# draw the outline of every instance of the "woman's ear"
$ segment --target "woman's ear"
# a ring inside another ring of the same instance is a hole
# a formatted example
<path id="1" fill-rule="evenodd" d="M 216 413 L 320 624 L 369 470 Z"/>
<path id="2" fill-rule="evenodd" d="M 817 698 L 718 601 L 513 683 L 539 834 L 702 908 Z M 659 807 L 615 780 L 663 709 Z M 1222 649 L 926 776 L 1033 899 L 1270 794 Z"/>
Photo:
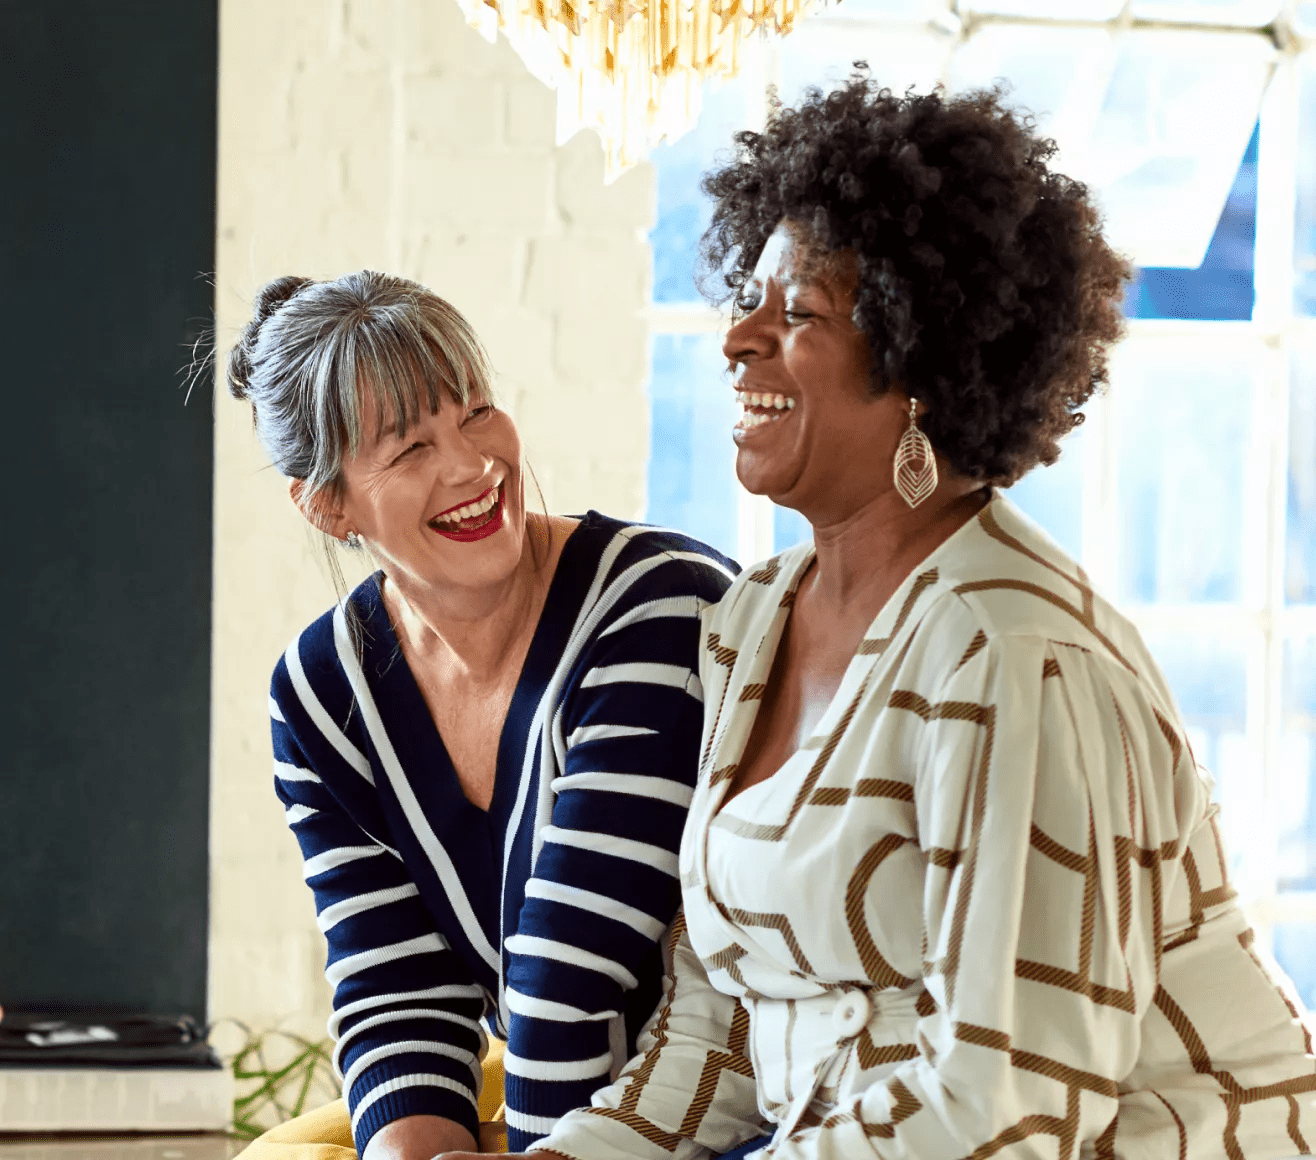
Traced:
<path id="1" fill-rule="evenodd" d="M 328 492 L 323 489 L 313 495 L 308 496 L 304 480 L 292 478 L 289 482 L 290 497 L 302 514 L 314 527 L 336 539 L 342 539 L 347 535 L 346 518 L 343 512 L 328 502 Z"/>

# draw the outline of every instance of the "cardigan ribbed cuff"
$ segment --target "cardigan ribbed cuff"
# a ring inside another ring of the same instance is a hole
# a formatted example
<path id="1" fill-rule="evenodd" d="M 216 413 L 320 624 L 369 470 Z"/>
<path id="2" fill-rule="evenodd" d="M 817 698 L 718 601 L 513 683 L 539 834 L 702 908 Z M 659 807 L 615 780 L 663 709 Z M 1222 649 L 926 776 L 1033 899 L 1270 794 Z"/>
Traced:
<path id="1" fill-rule="evenodd" d="M 408 1116 L 417 1115 L 437 1116 L 456 1122 L 469 1131 L 478 1144 L 479 1134 L 479 1119 L 473 1091 L 468 1097 L 446 1088 L 423 1083 L 414 1083 L 389 1090 L 369 1104 L 353 1131 L 358 1156 L 363 1154 L 371 1137 L 388 1124 Z M 362 1096 L 366 1097 L 383 1087 L 396 1083 L 398 1079 L 386 1079 Z"/>

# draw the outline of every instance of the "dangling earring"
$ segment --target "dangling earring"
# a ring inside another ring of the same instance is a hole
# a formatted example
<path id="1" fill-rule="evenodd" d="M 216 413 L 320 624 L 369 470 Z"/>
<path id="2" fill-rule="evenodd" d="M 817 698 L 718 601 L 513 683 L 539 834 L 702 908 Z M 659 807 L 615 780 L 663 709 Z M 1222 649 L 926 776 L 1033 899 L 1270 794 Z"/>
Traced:
<path id="1" fill-rule="evenodd" d="M 935 455 L 929 440 L 916 424 L 917 402 L 911 397 L 909 425 L 898 446 L 894 461 L 894 481 L 896 489 L 912 510 L 929 497 L 937 487 L 938 477 Z"/>
<path id="2" fill-rule="evenodd" d="M 344 542 L 349 549 L 354 550 L 361 550 L 363 547 L 363 542 L 360 536 L 354 531 L 349 531 L 344 538 Z"/>

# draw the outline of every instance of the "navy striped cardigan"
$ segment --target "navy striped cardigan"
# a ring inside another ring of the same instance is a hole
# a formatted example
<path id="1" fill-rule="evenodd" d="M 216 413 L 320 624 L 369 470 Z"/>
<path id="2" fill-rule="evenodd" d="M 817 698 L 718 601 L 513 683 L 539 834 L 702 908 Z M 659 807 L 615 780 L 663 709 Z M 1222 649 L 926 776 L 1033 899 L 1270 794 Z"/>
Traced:
<path id="1" fill-rule="evenodd" d="M 661 997 L 660 937 L 678 907 L 677 850 L 696 772 L 703 702 L 696 665 L 700 610 L 721 598 L 736 566 L 707 547 L 675 532 L 622 523 L 591 511 L 568 537 L 503 727 L 492 801 L 487 813 L 467 801 L 383 608 L 376 575 L 347 598 L 361 628 L 355 640 L 343 605 L 323 615 L 290 646 L 272 676 L 271 709 L 277 791 L 300 846 L 328 948 L 327 976 L 335 992 L 331 1028 L 358 1151 L 386 1123 L 413 1114 L 442 1115 L 475 1131 L 484 1019 L 508 1044 L 505 1060 L 509 1147 L 520 1152 L 614 1075 L 635 1050 L 635 1036 Z"/>

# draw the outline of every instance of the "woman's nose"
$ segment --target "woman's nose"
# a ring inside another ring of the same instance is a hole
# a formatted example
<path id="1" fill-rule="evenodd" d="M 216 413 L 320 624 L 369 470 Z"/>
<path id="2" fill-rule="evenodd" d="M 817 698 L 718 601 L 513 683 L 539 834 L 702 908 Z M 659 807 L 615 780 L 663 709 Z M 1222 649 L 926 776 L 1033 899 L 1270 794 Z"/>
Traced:
<path id="1" fill-rule="evenodd" d="M 725 356 L 731 364 L 744 363 L 770 354 L 773 338 L 763 323 L 763 307 L 761 306 L 743 317 L 728 330 L 722 348 Z"/>
<path id="2" fill-rule="evenodd" d="M 483 449 L 462 430 L 458 429 L 442 442 L 439 458 L 440 472 L 445 484 L 452 486 L 460 486 L 480 479 L 489 473 L 494 463 L 493 457 L 485 453 Z"/>

